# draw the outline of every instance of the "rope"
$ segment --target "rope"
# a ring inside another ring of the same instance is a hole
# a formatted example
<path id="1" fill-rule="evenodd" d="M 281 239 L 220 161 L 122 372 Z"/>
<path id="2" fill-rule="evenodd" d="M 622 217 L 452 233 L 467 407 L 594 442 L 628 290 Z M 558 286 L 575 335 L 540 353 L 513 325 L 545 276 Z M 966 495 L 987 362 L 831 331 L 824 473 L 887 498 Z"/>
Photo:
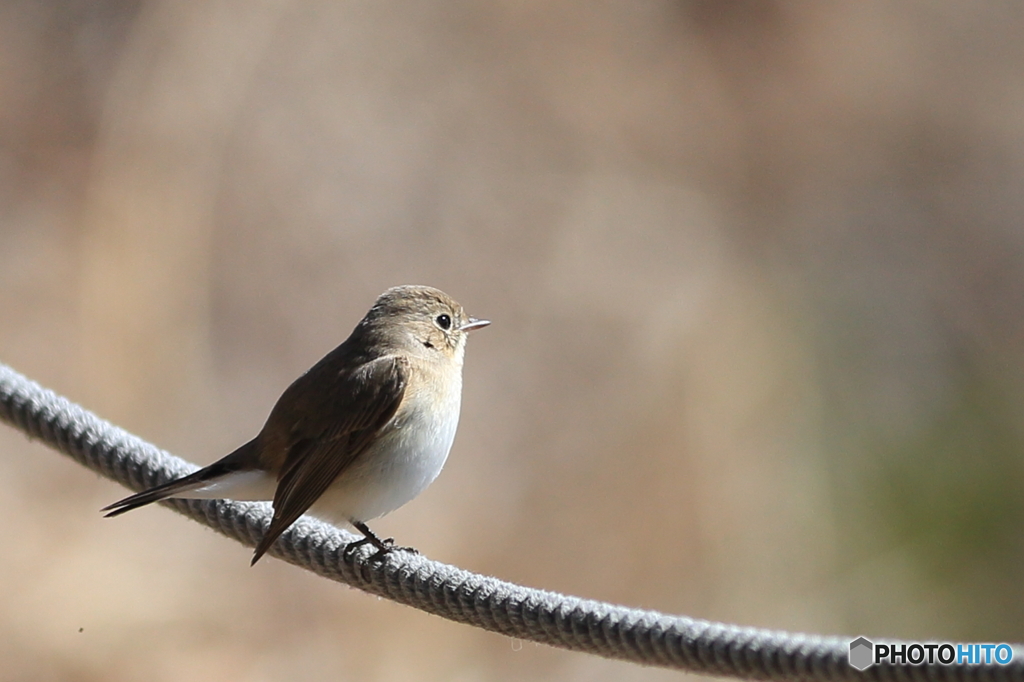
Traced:
<path id="1" fill-rule="evenodd" d="M 861 672 L 847 664 L 849 638 L 825 637 L 748 628 L 630 608 L 524 587 L 450 566 L 407 552 L 391 552 L 382 561 L 371 562 L 372 547 L 345 554 L 344 547 L 358 537 L 305 516 L 281 536 L 269 553 L 332 580 L 456 621 L 516 638 L 627 661 L 706 674 L 769 680 L 865 680 L 903 682 L 934 681 L 1024 682 L 1024 649 L 1014 645 L 1012 662 L 1006 666 L 957 664 L 874 665 Z M 0 363 L 0 418 L 100 474 L 137 490 L 189 473 L 196 467 L 131 435 Z M 254 546 L 270 523 L 269 504 L 216 500 L 166 500 L 173 509 L 247 545 Z"/>

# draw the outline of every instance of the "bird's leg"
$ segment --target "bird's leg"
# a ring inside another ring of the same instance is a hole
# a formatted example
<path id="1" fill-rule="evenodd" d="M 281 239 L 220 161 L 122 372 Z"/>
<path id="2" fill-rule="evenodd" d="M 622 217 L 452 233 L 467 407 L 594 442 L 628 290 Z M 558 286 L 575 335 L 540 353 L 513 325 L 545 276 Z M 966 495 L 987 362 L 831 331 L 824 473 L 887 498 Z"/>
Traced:
<path id="1" fill-rule="evenodd" d="M 369 528 L 366 524 L 360 521 L 352 520 L 352 525 L 363 534 L 363 538 L 347 545 L 347 551 L 351 551 L 365 544 L 372 544 L 378 551 L 378 553 L 385 553 L 392 550 L 394 546 L 394 542 L 393 538 L 387 538 L 382 540 L 374 533 Z"/>
<path id="2" fill-rule="evenodd" d="M 379 560 L 392 551 L 397 550 L 410 552 L 418 554 L 418 550 L 410 547 L 396 547 L 393 538 L 380 539 L 376 534 L 372 532 L 364 522 L 351 520 L 352 525 L 365 536 L 361 539 L 353 542 L 347 545 L 344 551 L 348 554 L 365 544 L 371 544 L 378 550 L 369 558 L 373 561 Z"/>

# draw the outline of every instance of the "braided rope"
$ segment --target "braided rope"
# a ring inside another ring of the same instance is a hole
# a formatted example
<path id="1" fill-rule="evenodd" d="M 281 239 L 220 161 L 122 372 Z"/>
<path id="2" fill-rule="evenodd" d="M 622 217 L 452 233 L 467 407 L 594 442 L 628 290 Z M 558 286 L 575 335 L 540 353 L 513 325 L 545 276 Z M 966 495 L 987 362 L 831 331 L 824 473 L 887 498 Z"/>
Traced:
<path id="1" fill-rule="evenodd" d="M 706 674 L 770 680 L 835 680 L 1024 682 L 1024 657 L 1020 646 L 1014 646 L 1014 660 L 1008 665 L 875 665 L 861 672 L 847 665 L 848 640 L 747 628 L 629 608 L 528 588 L 466 571 L 406 552 L 392 552 L 381 561 L 371 562 L 372 547 L 349 553 L 342 550 L 358 536 L 304 517 L 281 536 L 269 553 L 317 574 L 445 618 L 521 639 L 612 658 Z M 55 448 L 89 468 L 136 490 L 159 484 L 194 470 L 194 466 L 128 433 L 0 364 L 0 419 Z M 258 541 L 270 522 L 269 504 L 207 500 L 169 500 L 165 505 L 251 547 Z"/>

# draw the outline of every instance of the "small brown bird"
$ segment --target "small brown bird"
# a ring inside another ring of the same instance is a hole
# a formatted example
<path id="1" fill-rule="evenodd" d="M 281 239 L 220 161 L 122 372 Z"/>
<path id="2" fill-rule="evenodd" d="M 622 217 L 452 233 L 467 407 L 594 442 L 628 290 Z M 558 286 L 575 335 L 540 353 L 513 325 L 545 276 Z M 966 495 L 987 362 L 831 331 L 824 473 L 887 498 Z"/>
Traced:
<path id="1" fill-rule="evenodd" d="M 272 500 L 274 510 L 269 529 L 254 551 L 253 565 L 294 521 L 306 512 L 333 524 L 349 522 L 365 536 L 357 544 L 372 543 L 380 555 L 392 549 L 392 541 L 379 539 L 365 524 L 411 501 L 431 483 L 441 471 L 455 436 L 460 412 L 463 360 L 468 332 L 491 323 L 466 316 L 462 306 L 440 290 L 423 286 L 397 286 L 383 293 L 346 340 L 290 385 L 278 400 L 258 436 L 209 466 L 176 480 L 127 497 L 103 509 L 111 517 L 166 498 Z"/>

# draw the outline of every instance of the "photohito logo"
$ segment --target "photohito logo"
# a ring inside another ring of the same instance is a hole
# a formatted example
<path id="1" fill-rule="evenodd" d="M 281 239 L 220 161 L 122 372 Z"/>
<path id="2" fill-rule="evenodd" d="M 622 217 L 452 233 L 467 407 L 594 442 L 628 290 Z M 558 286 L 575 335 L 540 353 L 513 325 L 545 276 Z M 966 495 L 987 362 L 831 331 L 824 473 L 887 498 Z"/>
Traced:
<path id="1" fill-rule="evenodd" d="M 873 665 L 882 663 L 919 665 L 939 663 L 943 665 L 958 664 L 978 665 L 991 664 L 1007 665 L 1013 660 L 1013 649 L 1006 643 L 959 644 L 947 643 L 900 643 L 876 644 L 864 637 L 859 637 L 849 643 L 849 664 L 854 668 L 862 671 Z"/>

